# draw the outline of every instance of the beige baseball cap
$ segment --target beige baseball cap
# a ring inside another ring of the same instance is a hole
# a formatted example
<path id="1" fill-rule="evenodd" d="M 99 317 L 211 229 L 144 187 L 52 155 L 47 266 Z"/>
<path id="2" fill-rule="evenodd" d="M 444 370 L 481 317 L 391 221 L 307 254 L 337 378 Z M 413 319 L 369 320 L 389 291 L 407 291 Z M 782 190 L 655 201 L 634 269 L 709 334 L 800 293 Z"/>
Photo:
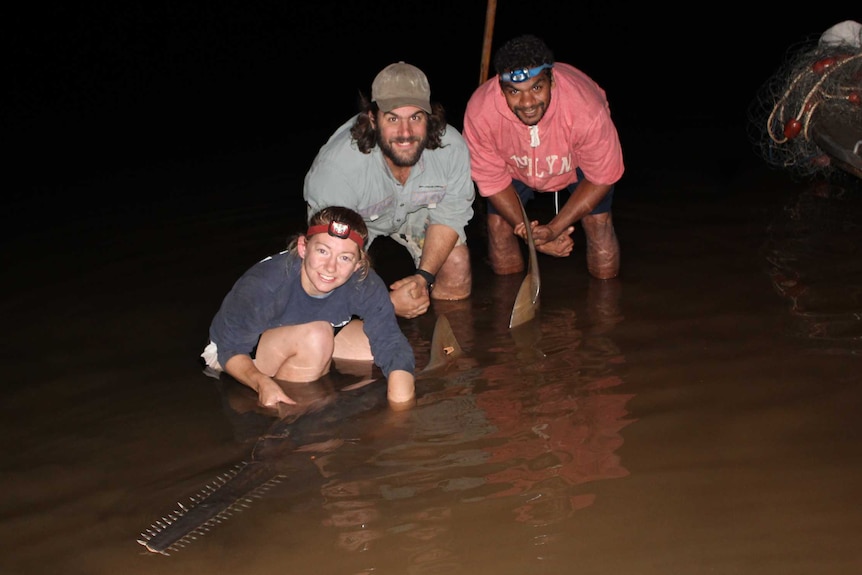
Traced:
<path id="1" fill-rule="evenodd" d="M 415 106 L 430 114 L 431 110 L 430 97 L 430 86 L 425 74 L 415 66 L 399 61 L 384 68 L 375 78 L 372 85 L 372 101 L 376 103 L 379 109 L 384 112 L 389 112 L 394 109 L 405 106 Z"/>

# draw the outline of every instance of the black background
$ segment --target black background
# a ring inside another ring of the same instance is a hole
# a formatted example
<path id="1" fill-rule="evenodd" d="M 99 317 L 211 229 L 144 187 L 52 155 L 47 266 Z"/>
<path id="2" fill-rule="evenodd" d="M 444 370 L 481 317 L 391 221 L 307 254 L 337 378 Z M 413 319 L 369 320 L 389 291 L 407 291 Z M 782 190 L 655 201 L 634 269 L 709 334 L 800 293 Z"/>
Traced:
<path id="1" fill-rule="evenodd" d="M 372 77 L 386 64 L 402 59 L 423 68 L 432 83 L 432 97 L 446 106 L 451 123 L 461 128 L 464 105 L 479 81 L 488 4 L 479 1 L 371 2 L 319 0 L 306 4 L 267 1 L 189 3 L 165 1 L 140 2 L 40 3 L 10 10 L 4 20 L 7 68 L 2 119 L 12 202 L 63 196 L 69 188 L 113 174 L 165 168 L 232 154 L 261 154 L 275 146 L 283 148 L 283 169 L 301 175 L 331 131 L 355 112 L 358 92 L 369 93 Z M 658 164 L 668 167 L 688 161 L 687 153 L 715 157 L 718 168 L 731 172 L 744 163 L 757 161 L 745 137 L 746 108 L 760 86 L 779 66 L 791 45 L 816 36 L 833 24 L 856 15 L 836 4 L 801 13 L 786 7 L 756 14 L 714 5 L 682 12 L 647 3 L 498 1 L 494 12 L 493 47 L 520 33 L 534 33 L 546 39 L 558 59 L 582 68 L 605 88 L 622 138 L 628 174 Z M 173 192 L 150 189 L 152 197 Z"/>

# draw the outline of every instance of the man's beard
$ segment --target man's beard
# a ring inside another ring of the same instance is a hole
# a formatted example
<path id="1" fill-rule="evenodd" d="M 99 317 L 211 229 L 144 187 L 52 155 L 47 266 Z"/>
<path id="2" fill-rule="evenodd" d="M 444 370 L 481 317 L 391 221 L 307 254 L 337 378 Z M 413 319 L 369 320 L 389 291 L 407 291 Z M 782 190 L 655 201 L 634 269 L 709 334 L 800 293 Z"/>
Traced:
<path id="1" fill-rule="evenodd" d="M 397 143 L 402 143 L 406 141 L 419 142 L 419 146 L 414 151 L 408 152 L 401 151 L 394 149 L 390 142 L 382 139 L 378 135 L 378 143 L 384 156 L 390 159 L 395 166 L 400 167 L 411 167 L 417 163 L 426 147 L 427 143 L 427 137 L 422 139 L 414 138 L 399 138 L 394 141 Z"/>

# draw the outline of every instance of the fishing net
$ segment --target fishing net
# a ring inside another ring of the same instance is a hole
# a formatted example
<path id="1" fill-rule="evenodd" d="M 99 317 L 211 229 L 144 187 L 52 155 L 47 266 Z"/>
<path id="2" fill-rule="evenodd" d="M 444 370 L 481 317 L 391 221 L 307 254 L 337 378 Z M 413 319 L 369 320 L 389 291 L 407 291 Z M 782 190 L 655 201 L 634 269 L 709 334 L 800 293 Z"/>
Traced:
<path id="1" fill-rule="evenodd" d="M 780 68 L 762 85 L 749 109 L 749 137 L 757 152 L 769 165 L 803 178 L 820 175 L 830 179 L 840 173 L 831 157 L 814 141 L 812 125 L 827 115 L 832 123 L 838 123 L 862 134 L 862 45 L 856 40 L 832 42 L 824 41 L 825 35 L 810 37 L 790 47 Z M 847 151 L 862 157 L 862 140 L 860 140 Z"/>

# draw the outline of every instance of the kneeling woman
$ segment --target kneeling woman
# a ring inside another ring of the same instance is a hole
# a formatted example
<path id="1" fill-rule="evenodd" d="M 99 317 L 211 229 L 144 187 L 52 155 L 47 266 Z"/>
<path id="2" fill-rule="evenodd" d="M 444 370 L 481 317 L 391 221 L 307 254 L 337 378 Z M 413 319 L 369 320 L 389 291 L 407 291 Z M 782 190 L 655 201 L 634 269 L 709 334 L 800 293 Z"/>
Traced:
<path id="1" fill-rule="evenodd" d="M 286 250 L 258 262 L 242 275 L 224 299 L 210 326 L 210 343 L 201 354 L 208 366 L 218 371 L 223 370 L 256 392 L 261 406 L 276 407 L 279 403 L 296 404 L 276 381 L 313 382 L 328 372 L 333 358 L 374 361 L 387 378 L 389 404 L 404 405 L 414 400 L 415 356 L 397 321 L 386 285 L 371 267 L 365 248 L 369 233 L 361 216 L 346 207 L 327 207 L 311 216 L 307 232 L 294 238 Z"/>

